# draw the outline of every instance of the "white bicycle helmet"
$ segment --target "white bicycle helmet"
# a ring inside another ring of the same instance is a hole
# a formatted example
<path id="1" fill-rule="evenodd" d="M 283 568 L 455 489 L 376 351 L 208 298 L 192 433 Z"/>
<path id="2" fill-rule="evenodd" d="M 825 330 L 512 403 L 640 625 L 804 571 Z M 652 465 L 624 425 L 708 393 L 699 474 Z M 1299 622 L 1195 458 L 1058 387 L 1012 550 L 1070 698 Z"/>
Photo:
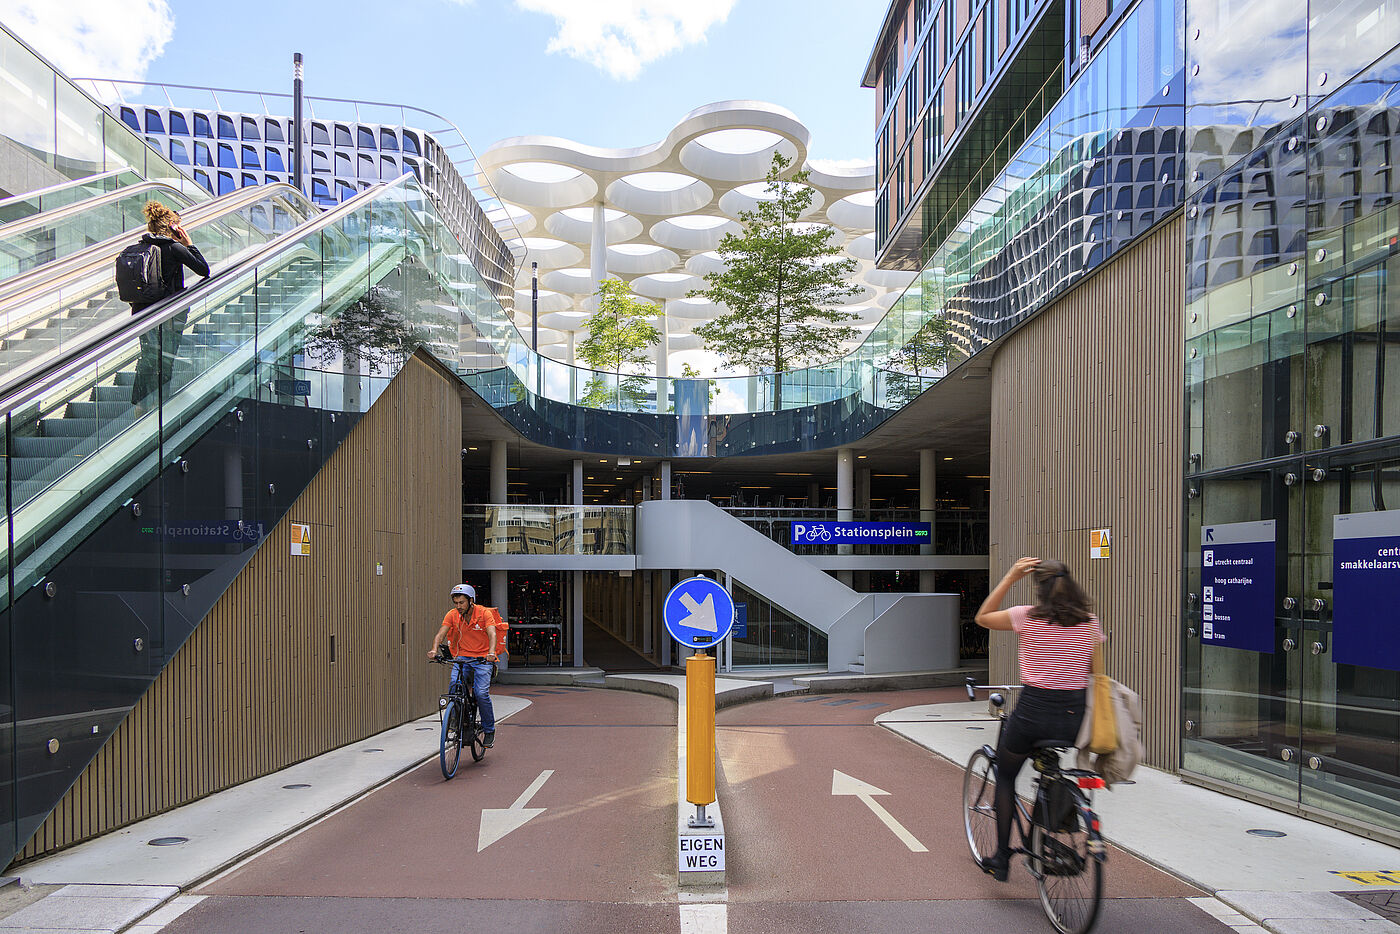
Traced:
<path id="1" fill-rule="evenodd" d="M 458 584 L 452 588 L 451 596 L 464 595 L 475 602 L 476 593 L 473 587 L 467 584 Z"/>

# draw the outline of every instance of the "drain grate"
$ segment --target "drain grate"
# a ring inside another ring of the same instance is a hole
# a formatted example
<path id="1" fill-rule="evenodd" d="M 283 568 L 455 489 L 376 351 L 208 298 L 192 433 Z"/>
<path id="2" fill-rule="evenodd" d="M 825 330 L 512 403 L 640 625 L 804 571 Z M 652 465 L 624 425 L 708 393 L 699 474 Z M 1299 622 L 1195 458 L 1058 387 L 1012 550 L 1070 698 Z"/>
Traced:
<path id="1" fill-rule="evenodd" d="M 1279 838 L 1287 836 L 1286 832 L 1268 829 L 1248 829 L 1246 833 L 1257 836 L 1271 838 Z"/>
<path id="2" fill-rule="evenodd" d="M 170 846 L 179 845 L 188 842 L 189 838 L 181 836 L 159 837 L 148 841 L 149 846 Z"/>
<path id="3" fill-rule="evenodd" d="M 282 786 L 283 789 L 290 790 L 302 789 L 311 787 L 311 785 L 307 783 L 294 783 Z"/>

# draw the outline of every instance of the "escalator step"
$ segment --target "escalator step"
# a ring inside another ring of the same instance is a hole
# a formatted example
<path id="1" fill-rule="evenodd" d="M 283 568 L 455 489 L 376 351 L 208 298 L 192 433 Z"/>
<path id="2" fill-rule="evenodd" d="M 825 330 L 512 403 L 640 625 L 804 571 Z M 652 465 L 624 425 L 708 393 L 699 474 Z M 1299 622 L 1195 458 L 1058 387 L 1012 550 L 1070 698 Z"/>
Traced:
<path id="1" fill-rule="evenodd" d="M 37 460 L 59 458 L 65 456 L 77 446 L 79 440 L 71 437 L 29 437 L 15 436 L 10 439 L 12 456 L 11 464 L 31 458 Z"/>
<path id="2" fill-rule="evenodd" d="M 94 419 L 70 418 L 51 418 L 43 420 L 41 424 L 43 434 L 47 437 L 88 438 L 94 436 L 97 431 L 97 423 Z M 131 389 L 127 388 L 126 392 L 129 399 Z"/>

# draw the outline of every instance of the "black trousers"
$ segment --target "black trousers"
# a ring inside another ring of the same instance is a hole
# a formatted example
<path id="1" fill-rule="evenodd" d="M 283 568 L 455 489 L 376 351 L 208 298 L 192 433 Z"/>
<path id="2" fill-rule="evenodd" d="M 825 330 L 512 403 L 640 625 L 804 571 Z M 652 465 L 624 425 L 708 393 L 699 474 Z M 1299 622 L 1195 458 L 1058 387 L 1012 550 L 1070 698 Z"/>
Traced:
<path id="1" fill-rule="evenodd" d="M 132 393 L 132 404 L 145 404 L 148 409 L 154 407 L 157 401 L 154 395 L 157 385 L 164 387 L 170 382 L 187 318 L 188 312 L 182 312 L 163 325 L 141 334 L 139 340 L 141 349 L 136 369 Z"/>
<path id="2" fill-rule="evenodd" d="M 1067 745 L 1073 744 L 1078 734 L 1085 711 L 1086 690 L 1053 690 L 1023 685 L 1016 707 L 1002 730 L 996 753 L 996 799 L 998 854 L 1004 856 L 1009 854 L 1016 777 L 1030 756 L 1035 742 L 1051 740 L 1062 741 Z"/>

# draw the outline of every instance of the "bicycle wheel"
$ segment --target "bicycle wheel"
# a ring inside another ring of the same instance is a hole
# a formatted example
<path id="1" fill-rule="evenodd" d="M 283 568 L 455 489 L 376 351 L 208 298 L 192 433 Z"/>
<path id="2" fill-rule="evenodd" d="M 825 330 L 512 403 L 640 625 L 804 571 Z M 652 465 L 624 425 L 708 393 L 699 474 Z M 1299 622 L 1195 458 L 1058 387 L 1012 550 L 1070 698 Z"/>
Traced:
<path id="1" fill-rule="evenodd" d="M 461 712 L 459 701 L 452 697 L 442 709 L 440 759 L 441 769 L 445 780 L 452 779 L 457 770 L 462 745 Z"/>
<path id="2" fill-rule="evenodd" d="M 481 726 L 479 710 L 474 701 L 469 700 L 467 713 L 464 740 L 469 743 L 472 760 L 479 762 L 485 755 L 484 733 Z"/>
<path id="3" fill-rule="evenodd" d="M 1103 863 L 1089 852 L 1089 830 L 1086 821 L 1087 807 L 1077 793 L 1076 809 L 1056 830 L 1044 825 L 1047 808 L 1038 808 L 1039 816 L 1032 822 L 1029 866 L 1036 877 L 1042 909 L 1059 934 L 1084 934 L 1092 928 L 1099 910 L 1103 885 Z"/>
<path id="4" fill-rule="evenodd" d="M 971 758 L 966 768 L 963 786 L 963 813 L 967 841 L 974 859 L 979 861 L 995 854 L 997 844 L 995 802 L 995 762 L 985 749 L 979 749 Z"/>

